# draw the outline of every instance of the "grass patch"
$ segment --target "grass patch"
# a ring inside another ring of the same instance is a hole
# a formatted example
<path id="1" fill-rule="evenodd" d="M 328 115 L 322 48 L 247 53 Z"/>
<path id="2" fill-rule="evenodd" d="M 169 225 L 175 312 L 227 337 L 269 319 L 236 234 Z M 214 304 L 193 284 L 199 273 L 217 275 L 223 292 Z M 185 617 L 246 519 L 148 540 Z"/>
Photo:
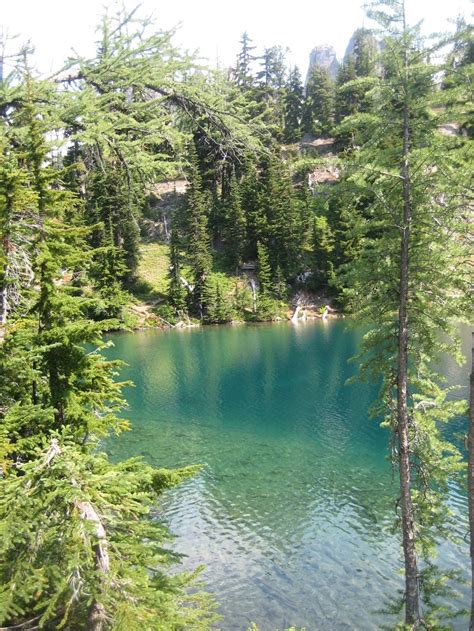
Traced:
<path id="1" fill-rule="evenodd" d="M 153 300 L 162 299 L 166 296 L 168 289 L 167 275 L 169 268 L 169 246 L 166 244 L 156 243 L 142 243 L 140 248 L 141 256 L 138 271 L 139 279 L 134 288 L 133 294 L 137 297 L 143 299 Z"/>

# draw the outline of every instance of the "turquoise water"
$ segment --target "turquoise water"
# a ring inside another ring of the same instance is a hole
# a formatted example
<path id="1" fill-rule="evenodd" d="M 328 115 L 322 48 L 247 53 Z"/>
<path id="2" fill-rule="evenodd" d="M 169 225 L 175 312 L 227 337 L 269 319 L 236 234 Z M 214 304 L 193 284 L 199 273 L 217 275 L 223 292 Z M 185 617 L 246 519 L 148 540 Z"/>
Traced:
<path id="1" fill-rule="evenodd" d="M 378 629 L 392 620 L 378 611 L 401 586 L 399 540 L 392 532 L 396 487 L 387 458 L 387 434 L 366 413 L 377 387 L 364 384 L 344 385 L 357 368 L 347 360 L 355 354 L 360 335 L 341 321 L 322 323 L 219 327 L 163 332 L 149 331 L 112 336 L 116 347 L 108 353 L 129 363 L 122 375 L 136 384 L 125 393 L 130 404 L 127 417 L 133 420 L 134 430 L 111 442 L 108 449 L 115 459 L 141 454 L 152 464 L 169 467 L 201 462 L 206 466 L 200 475 L 166 494 L 161 513 L 177 537 L 174 548 L 187 555 L 183 566 L 191 569 L 204 562 L 207 588 L 216 595 L 224 619 L 220 628 L 242 630 L 253 620 L 265 631 L 296 625 L 312 629 Z M 446 567 L 468 568 L 468 544 L 443 544 L 438 561 Z M 453 486 L 451 500 L 459 516 L 458 535 L 465 536 L 465 496 Z M 446 363 L 442 368 L 453 383 L 467 384 L 467 368 Z M 462 619 L 452 624 L 453 628 L 466 628 Z M 466 605 L 466 592 L 460 596 L 459 605 Z M 460 419 L 453 431 L 464 430 Z"/>

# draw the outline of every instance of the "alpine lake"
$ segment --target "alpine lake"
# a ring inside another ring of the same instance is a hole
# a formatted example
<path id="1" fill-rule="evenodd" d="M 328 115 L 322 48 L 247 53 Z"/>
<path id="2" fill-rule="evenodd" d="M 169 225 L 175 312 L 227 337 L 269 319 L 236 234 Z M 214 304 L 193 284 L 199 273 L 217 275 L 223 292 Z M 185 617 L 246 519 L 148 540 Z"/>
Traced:
<path id="1" fill-rule="evenodd" d="M 397 478 L 388 460 L 388 433 L 367 412 L 377 393 L 377 384 L 345 383 L 358 369 L 349 359 L 357 353 L 362 332 L 341 321 L 228 326 L 112 334 L 113 346 L 106 355 L 127 362 L 119 377 L 135 383 L 124 391 L 130 406 L 124 415 L 133 422 L 133 430 L 107 442 L 107 450 L 115 460 L 139 455 L 154 466 L 176 467 L 198 463 L 205 465 L 198 475 L 164 494 L 156 517 L 165 521 L 176 536 L 172 547 L 184 555 L 182 567 L 188 570 L 204 563 L 202 577 L 208 591 L 214 594 L 223 618 L 218 627 L 225 630 L 245 630 L 253 620 L 261 631 L 304 627 L 308 630 L 368 630 L 393 625 L 397 618 L 381 611 L 403 586 L 400 535 L 394 531 Z M 467 534 L 467 501 L 464 489 L 453 481 L 449 501 L 457 516 L 456 541 L 440 543 L 436 562 L 444 569 L 457 568 L 467 580 L 469 565 Z M 441 369 L 451 383 L 462 386 L 454 396 L 467 397 L 468 363 L 460 367 L 445 359 Z M 460 437 L 466 430 L 466 418 L 452 420 L 448 434 Z M 468 585 L 455 585 L 459 609 L 468 605 Z M 467 618 L 463 615 L 446 623 L 452 629 L 467 629 Z M 462 327 L 464 353 L 470 355 L 470 329 Z"/>

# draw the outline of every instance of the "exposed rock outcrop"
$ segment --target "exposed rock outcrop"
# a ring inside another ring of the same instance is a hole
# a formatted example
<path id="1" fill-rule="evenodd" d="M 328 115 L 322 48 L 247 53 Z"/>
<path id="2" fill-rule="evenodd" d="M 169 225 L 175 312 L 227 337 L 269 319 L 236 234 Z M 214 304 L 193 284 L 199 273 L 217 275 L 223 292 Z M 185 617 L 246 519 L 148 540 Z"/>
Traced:
<path id="1" fill-rule="evenodd" d="M 329 45 L 325 44 L 314 47 L 310 54 L 309 65 L 306 79 L 306 83 L 313 68 L 316 66 L 327 69 L 329 74 L 334 81 L 336 78 L 339 67 L 339 63 L 337 59 L 335 49 Z"/>

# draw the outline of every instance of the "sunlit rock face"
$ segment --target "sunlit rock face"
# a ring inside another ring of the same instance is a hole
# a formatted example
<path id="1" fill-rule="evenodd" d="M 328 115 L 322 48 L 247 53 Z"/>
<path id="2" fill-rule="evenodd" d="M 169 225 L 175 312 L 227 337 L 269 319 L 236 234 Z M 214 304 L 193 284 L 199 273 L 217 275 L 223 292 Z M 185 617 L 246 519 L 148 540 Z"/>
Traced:
<path id="1" fill-rule="evenodd" d="M 335 49 L 331 46 L 326 44 L 314 47 L 310 54 L 309 65 L 306 80 L 307 81 L 313 67 L 318 66 L 327 69 L 332 79 L 336 79 L 339 63 L 337 59 Z"/>

